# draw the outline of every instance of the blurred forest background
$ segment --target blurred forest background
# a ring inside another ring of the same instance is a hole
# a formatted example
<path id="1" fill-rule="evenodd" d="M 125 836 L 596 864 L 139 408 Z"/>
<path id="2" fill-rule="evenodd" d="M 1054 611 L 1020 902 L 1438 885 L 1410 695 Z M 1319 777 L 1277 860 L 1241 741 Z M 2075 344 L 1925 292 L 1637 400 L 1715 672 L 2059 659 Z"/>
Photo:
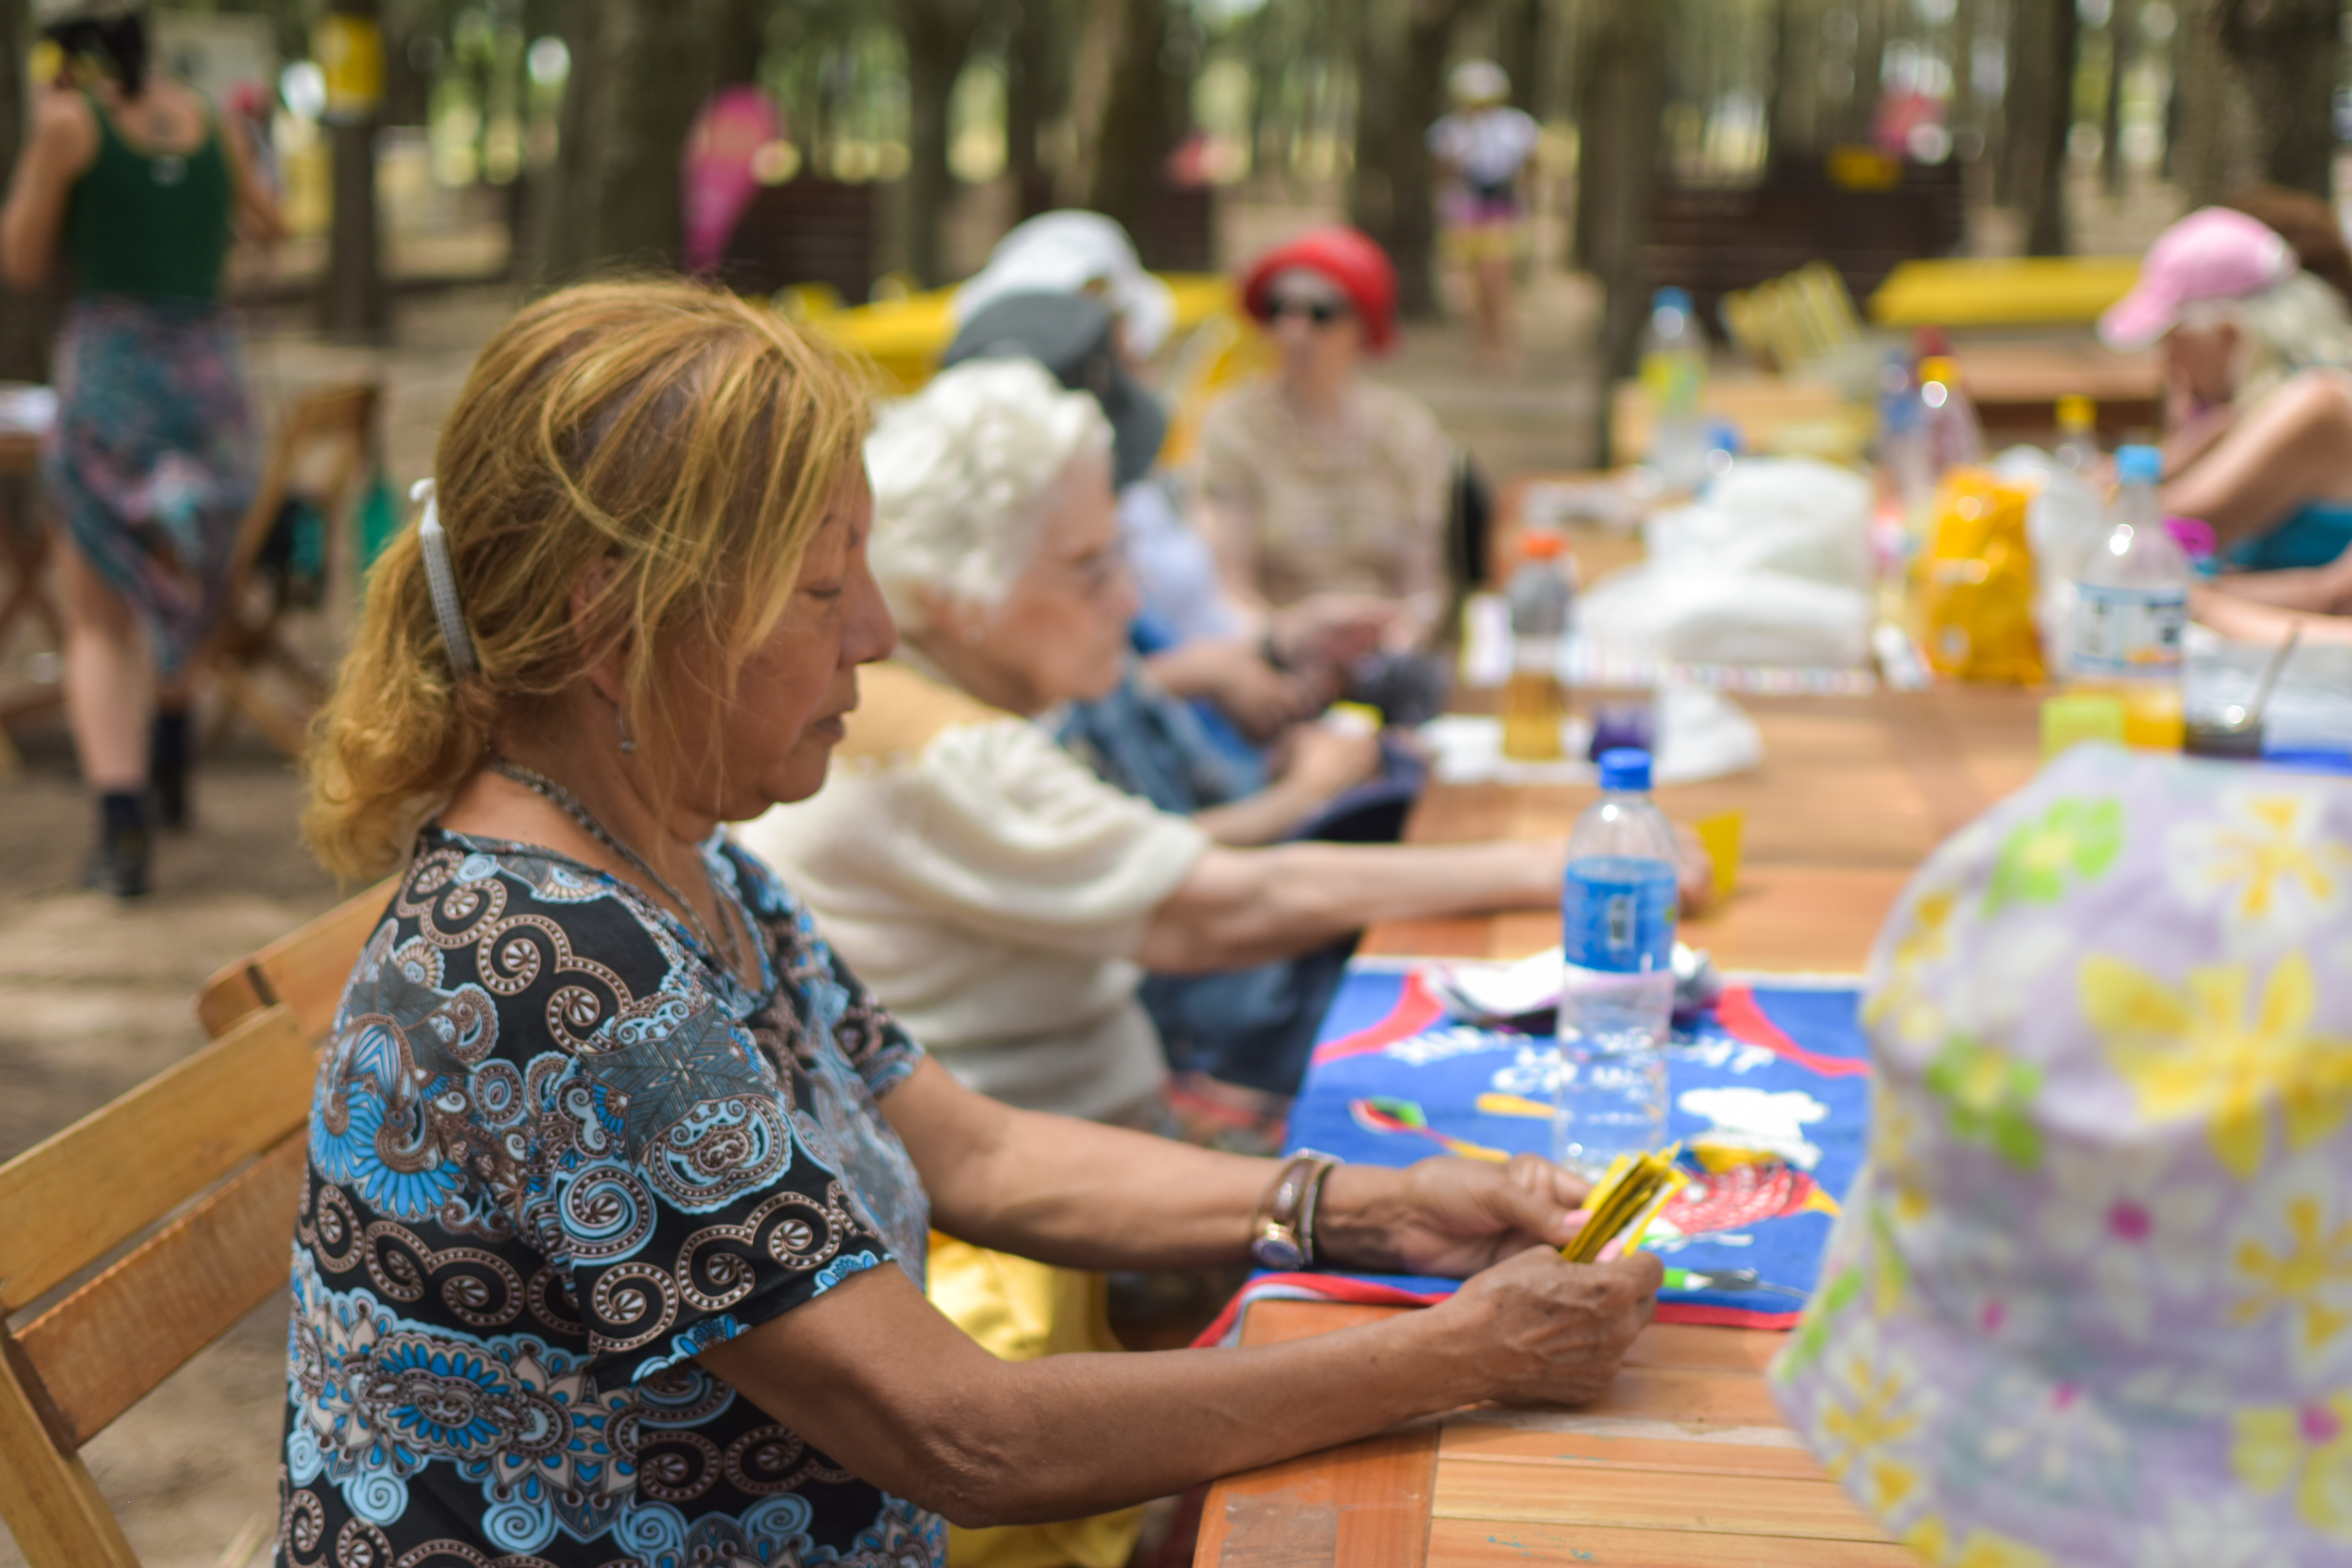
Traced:
<path id="1" fill-rule="evenodd" d="M 155 7 L 194 29 L 238 30 L 269 53 L 264 109 L 297 236 L 244 289 L 281 299 L 317 298 L 326 328 L 362 340 L 386 331 L 397 291 L 498 276 L 533 285 L 616 265 L 673 265 L 680 254 L 680 153 L 698 111 L 719 88 L 752 83 L 772 96 L 782 128 L 758 163 L 764 193 L 726 262 L 742 287 L 817 284 L 852 300 L 954 280 L 1011 222 L 1055 205 L 1087 205 L 1122 219 L 1152 265 L 1205 270 L 1224 261 L 1236 215 L 1267 205 L 1344 214 L 1387 244 L 1402 267 L 1408 312 L 1433 310 L 1432 173 L 1422 132 L 1443 110 L 1448 65 L 1486 55 L 1509 70 L 1517 101 L 1546 126 L 1536 205 L 1556 236 L 1537 264 L 1586 268 L 1629 294 L 1685 226 L 1706 231 L 1709 193 L 1766 193 L 1766 222 L 1888 231 L 1790 235 L 1798 248 L 1874 244 L 1890 251 L 2062 254 L 2098 247 L 2100 202 L 2171 213 L 2263 179 L 2333 198 L 2344 122 L 2344 0 L 251 0 Z M 341 18 L 380 31 L 383 68 L 373 103 L 333 105 L 320 59 Z M 1946 215 L 1919 227 L 1877 208 L 1806 206 L 1801 192 L 1910 188 Z M 14 300 L 0 325 L 0 374 L 37 375 L 42 302 Z M 23 51 L 31 34 L 31 0 L 0 0 L 0 51 Z M 0 152 L 22 122 L 22 68 L 0 69 Z"/>

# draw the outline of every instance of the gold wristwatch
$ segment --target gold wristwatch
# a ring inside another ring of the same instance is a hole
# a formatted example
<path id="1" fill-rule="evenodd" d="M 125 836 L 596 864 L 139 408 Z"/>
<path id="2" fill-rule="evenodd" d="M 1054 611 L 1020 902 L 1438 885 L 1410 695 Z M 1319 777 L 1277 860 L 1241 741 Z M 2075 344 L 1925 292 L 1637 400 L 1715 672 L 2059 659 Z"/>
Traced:
<path id="1" fill-rule="evenodd" d="M 1265 1268 L 1288 1271 L 1310 1266 L 1315 1260 L 1313 1227 L 1316 1206 L 1324 1179 L 1340 1162 L 1339 1158 L 1304 1148 L 1290 1157 L 1253 1217 L 1250 1249 L 1255 1259 Z"/>

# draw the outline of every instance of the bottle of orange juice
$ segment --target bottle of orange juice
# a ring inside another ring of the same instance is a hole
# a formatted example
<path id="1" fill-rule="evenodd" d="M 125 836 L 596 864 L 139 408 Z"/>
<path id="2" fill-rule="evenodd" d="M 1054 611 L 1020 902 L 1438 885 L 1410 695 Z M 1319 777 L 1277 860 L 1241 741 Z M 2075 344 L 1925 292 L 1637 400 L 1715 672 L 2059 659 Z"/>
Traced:
<path id="1" fill-rule="evenodd" d="M 1521 562 L 1509 581 L 1506 594 L 1512 632 L 1512 667 L 1502 698 L 1503 755 L 1517 761 L 1555 761 L 1563 757 L 1562 724 L 1568 711 L 1559 673 L 1560 658 L 1573 594 L 1563 537 L 1549 530 L 1528 530 L 1520 539 Z"/>
<path id="2" fill-rule="evenodd" d="M 2138 748 L 2178 751 L 2183 743 L 2183 638 L 2189 616 L 2189 562 L 2163 524 L 2158 488 L 2161 476 L 2161 454 L 2152 446 L 2124 446 L 2116 453 L 2118 487 L 2108 513 L 2106 537 L 2090 550 L 2079 573 L 2069 665 L 2071 689 L 2115 696 L 2124 706 L 2126 743 Z"/>

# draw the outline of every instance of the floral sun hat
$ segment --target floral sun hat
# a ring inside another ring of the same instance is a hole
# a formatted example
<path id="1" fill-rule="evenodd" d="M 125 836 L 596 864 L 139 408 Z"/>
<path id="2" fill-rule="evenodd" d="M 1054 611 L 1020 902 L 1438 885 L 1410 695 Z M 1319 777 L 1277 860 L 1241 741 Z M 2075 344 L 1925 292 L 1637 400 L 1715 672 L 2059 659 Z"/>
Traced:
<path id="1" fill-rule="evenodd" d="M 1776 1393 L 1790 1421 L 1861 1505 L 1927 1562 L 1957 1567 L 2308 1568 L 2352 1561 L 2352 784 L 2084 746 L 1936 852 L 1906 891 L 1879 940 L 1864 1008 L 1876 1069 L 1871 1157 L 1832 1242 L 1816 1300 L 1773 1370 Z"/>

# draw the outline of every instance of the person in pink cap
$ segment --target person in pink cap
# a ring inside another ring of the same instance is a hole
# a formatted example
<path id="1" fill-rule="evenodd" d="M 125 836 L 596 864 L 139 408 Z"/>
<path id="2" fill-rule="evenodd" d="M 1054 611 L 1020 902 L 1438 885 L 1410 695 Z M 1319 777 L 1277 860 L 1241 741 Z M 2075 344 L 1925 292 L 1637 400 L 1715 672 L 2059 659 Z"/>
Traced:
<path id="1" fill-rule="evenodd" d="M 2352 321 L 2339 295 L 2302 268 L 2287 240 L 2254 218 L 2233 209 L 2208 206 L 2173 224 L 2149 248 L 2137 286 L 2101 320 L 2100 335 L 2111 347 L 2130 350 L 2161 343 L 2167 377 L 2166 509 L 2210 523 L 2231 564 L 2262 573 L 2233 584 L 2251 597 L 2287 600 L 2306 610 L 2336 608 L 2308 569 L 2332 567 L 2352 544 Z"/>
<path id="2" fill-rule="evenodd" d="M 1273 375 L 1228 392 L 1203 417 L 1199 464 L 1202 521 L 1233 600 L 1259 617 L 1321 596 L 1346 627 L 1398 649 L 1419 647 L 1437 619 L 1444 599 L 1444 534 L 1454 458 L 1452 447 L 1426 406 L 1403 392 L 1370 383 L 1360 374 L 1364 356 L 1387 352 L 1395 338 L 1398 285 L 1394 267 L 1377 243 L 1357 229 L 1334 226 L 1311 229 L 1256 258 L 1239 280 L 1244 308 L 1262 327 L 1278 357 Z"/>

